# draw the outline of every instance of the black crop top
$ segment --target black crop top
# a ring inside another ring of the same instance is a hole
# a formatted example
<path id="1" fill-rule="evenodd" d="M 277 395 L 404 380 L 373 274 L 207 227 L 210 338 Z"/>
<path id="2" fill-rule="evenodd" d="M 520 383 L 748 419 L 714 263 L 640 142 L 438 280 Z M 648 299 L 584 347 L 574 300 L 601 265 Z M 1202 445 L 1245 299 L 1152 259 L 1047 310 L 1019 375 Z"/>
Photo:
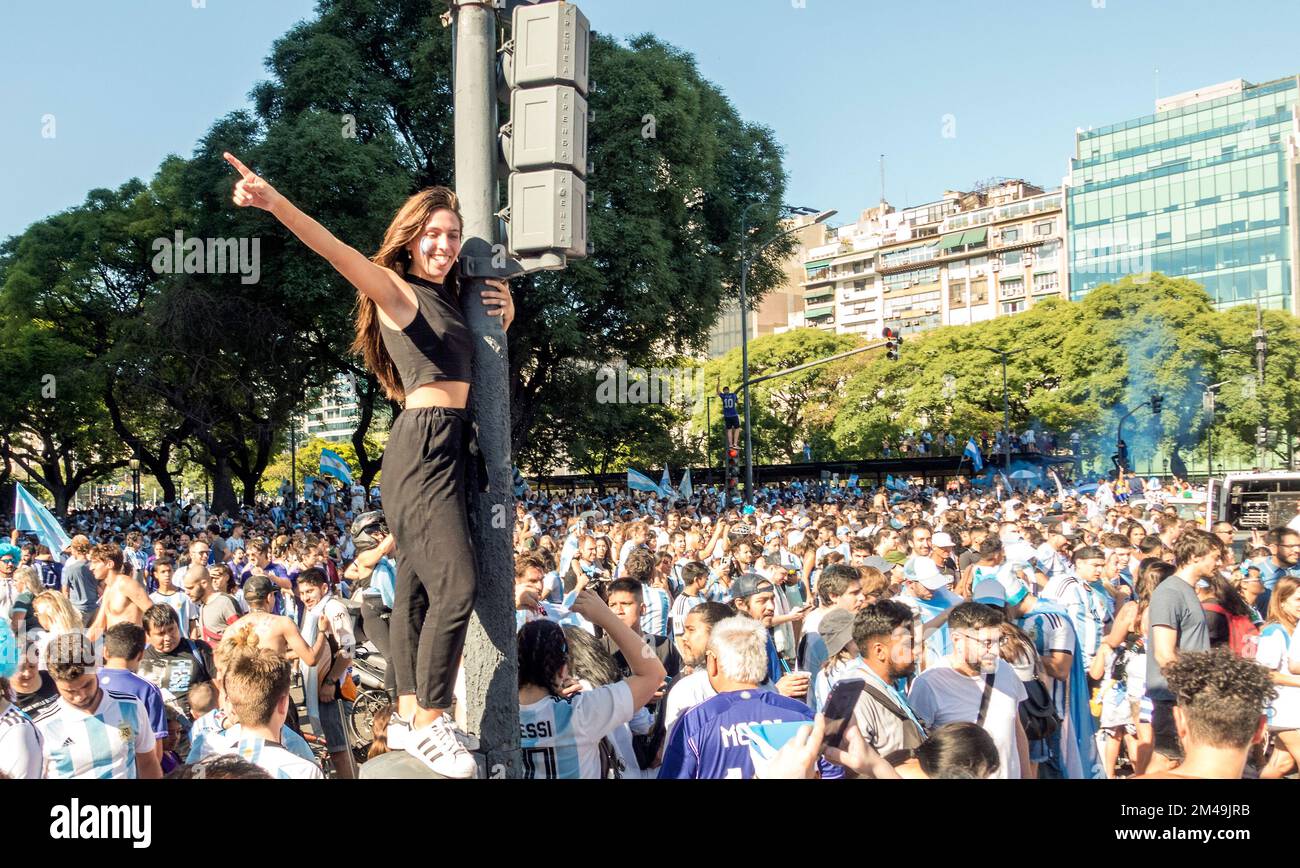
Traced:
<path id="1" fill-rule="evenodd" d="M 399 331 L 381 324 L 382 339 L 399 372 L 404 391 L 408 395 L 420 386 L 439 381 L 471 382 L 472 337 L 458 303 L 444 285 L 407 274 L 404 279 L 413 287 L 418 303 L 416 315 L 407 327 Z"/>

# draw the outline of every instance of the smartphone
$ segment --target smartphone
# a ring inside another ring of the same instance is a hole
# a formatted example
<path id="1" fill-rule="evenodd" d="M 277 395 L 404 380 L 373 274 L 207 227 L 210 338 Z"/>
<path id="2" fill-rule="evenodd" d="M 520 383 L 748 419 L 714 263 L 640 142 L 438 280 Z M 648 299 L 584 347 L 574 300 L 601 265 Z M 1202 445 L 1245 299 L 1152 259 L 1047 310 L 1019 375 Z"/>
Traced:
<path id="1" fill-rule="evenodd" d="M 865 687 L 865 679 L 850 679 L 838 682 L 832 689 L 823 708 L 826 724 L 823 746 L 828 746 L 838 748 L 842 747 L 845 728 L 853 719 L 854 709 Z"/>

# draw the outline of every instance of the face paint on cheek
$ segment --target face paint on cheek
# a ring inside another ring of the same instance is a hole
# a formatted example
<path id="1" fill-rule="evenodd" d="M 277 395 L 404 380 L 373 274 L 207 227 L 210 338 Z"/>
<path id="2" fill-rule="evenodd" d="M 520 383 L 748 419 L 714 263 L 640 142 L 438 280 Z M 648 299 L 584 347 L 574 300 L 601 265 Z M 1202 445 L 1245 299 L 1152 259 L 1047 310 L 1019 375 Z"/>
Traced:
<path id="1" fill-rule="evenodd" d="M 432 238 L 426 236 L 421 241 L 419 247 L 422 254 L 427 257 L 431 256 L 434 250 L 434 242 Z"/>

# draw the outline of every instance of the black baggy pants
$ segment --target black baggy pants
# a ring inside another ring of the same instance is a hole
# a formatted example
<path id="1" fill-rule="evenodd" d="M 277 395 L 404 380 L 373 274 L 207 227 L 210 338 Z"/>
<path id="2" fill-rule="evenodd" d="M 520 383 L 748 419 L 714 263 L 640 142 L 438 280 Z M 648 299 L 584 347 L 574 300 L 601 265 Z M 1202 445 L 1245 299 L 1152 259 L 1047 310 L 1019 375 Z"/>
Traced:
<path id="1" fill-rule="evenodd" d="M 396 539 L 398 553 L 393 613 L 390 622 L 392 661 L 398 695 L 413 695 L 424 709 L 449 709 L 453 701 L 453 689 L 476 593 L 476 567 L 467 514 L 470 486 L 482 484 L 481 460 L 468 410 L 433 407 L 406 409 L 395 419 L 382 462 L 382 494 L 386 520 Z"/>

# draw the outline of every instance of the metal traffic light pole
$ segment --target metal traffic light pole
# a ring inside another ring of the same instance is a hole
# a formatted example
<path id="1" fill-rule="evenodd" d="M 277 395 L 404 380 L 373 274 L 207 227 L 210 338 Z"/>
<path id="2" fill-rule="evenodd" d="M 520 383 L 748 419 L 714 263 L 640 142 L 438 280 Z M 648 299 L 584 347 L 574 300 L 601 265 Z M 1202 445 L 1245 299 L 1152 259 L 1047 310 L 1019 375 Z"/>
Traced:
<path id="1" fill-rule="evenodd" d="M 497 175 L 496 14 L 482 3 L 452 0 L 455 169 L 455 187 L 464 217 L 462 255 L 462 306 L 474 340 L 470 409 L 478 424 L 479 444 L 487 464 L 490 492 L 468 492 L 470 529 L 477 562 L 477 588 L 474 611 L 461 660 L 465 678 L 465 722 L 468 733 L 479 736 L 487 777 L 518 777 L 520 764 L 511 521 L 499 517 L 513 518 L 510 460 L 508 362 L 506 338 L 500 318 L 488 315 L 480 299 L 497 239 L 498 181 Z"/>

